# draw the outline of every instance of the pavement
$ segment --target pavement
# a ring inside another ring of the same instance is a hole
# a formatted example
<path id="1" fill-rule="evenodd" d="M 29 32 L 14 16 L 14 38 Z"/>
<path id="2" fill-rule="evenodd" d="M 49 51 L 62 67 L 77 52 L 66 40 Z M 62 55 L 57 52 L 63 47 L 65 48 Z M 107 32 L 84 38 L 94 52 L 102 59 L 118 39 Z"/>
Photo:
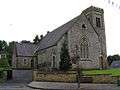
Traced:
<path id="1" fill-rule="evenodd" d="M 35 89 L 39 89 L 50 90 L 120 90 L 120 86 L 118 86 L 115 84 L 87 84 L 89 83 L 85 84 L 86 83 L 82 84 L 84 83 L 80 84 L 80 88 L 78 88 L 78 84 L 76 83 L 67 83 L 53 82 L 38 82 L 34 81 L 30 83 L 29 82 L 28 86 Z"/>
<path id="2" fill-rule="evenodd" d="M 96 84 L 84 83 L 80 84 L 80 88 L 78 88 L 78 84 L 76 83 L 70 83 L 54 82 L 39 82 L 33 81 L 29 83 L 27 82 L 19 81 L 21 82 L 17 81 L 9 80 L 11 81 L 8 81 L 0 85 L 0 90 L 120 90 L 120 85 L 119 87 L 115 84 Z"/>
<path id="3" fill-rule="evenodd" d="M 8 80 L 10 81 L 6 81 L 5 83 L 0 84 L 0 90 L 41 90 L 39 89 L 34 89 L 27 86 L 29 84 L 26 82 L 20 81 Z"/>

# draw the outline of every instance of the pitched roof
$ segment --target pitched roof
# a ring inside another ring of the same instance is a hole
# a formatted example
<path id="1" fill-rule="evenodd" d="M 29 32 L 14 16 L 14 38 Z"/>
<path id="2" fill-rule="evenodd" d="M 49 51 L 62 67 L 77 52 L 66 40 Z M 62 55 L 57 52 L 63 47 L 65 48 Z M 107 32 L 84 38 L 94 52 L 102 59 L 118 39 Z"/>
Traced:
<path id="1" fill-rule="evenodd" d="M 51 32 L 50 32 L 42 39 L 38 45 L 39 46 L 37 50 L 38 51 L 52 46 L 57 44 L 57 43 L 64 34 L 71 28 L 78 19 L 80 16 L 77 17 L 73 19 L 67 23 L 59 27 Z"/>
<path id="2" fill-rule="evenodd" d="M 17 43 L 15 44 L 16 52 L 17 56 L 33 56 L 33 54 L 37 46 L 35 44 L 29 43 Z"/>

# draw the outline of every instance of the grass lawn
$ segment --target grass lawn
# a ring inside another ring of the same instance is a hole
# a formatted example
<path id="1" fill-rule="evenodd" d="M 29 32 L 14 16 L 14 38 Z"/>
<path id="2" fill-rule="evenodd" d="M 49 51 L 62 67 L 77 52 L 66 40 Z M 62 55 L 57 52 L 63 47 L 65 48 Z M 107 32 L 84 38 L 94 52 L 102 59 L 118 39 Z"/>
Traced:
<path id="1" fill-rule="evenodd" d="M 84 71 L 82 72 L 86 75 L 96 75 L 109 74 L 112 76 L 120 76 L 120 68 L 116 68 L 114 69 L 101 70 L 94 70 Z"/>

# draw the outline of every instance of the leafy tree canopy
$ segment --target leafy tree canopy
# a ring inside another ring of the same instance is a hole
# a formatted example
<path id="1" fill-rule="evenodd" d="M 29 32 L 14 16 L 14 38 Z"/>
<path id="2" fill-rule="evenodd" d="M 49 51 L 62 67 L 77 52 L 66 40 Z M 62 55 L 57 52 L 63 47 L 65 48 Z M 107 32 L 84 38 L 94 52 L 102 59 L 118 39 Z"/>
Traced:
<path id="1" fill-rule="evenodd" d="M 10 65 L 11 67 L 12 63 L 12 58 L 14 45 L 15 42 L 13 40 L 11 43 L 10 41 L 7 49 L 7 58 Z"/>
<path id="2" fill-rule="evenodd" d="M 2 59 L 0 59 L 0 68 L 8 68 L 9 66 L 9 64 L 7 58 L 6 59 L 4 58 Z"/>
<path id="3" fill-rule="evenodd" d="M 1 54 L 4 54 L 7 56 L 8 56 L 8 47 L 9 47 L 6 41 L 2 40 L 0 40 L 0 50 Z M 2 55 L 1 55 L 0 62 L 0 68 L 4 68 L 9 67 L 8 58 Z"/>
<path id="4" fill-rule="evenodd" d="M 38 36 L 37 34 L 33 40 L 33 43 L 36 44 L 40 42 L 40 38 Z"/>
<path id="5" fill-rule="evenodd" d="M 4 41 L 0 40 L 0 51 L 2 51 L 6 52 L 8 47 L 7 42 L 3 40 Z"/>
<path id="6" fill-rule="evenodd" d="M 112 62 L 118 60 L 120 60 L 120 57 L 117 53 L 116 55 L 112 55 L 111 57 L 111 55 L 107 57 L 108 63 L 110 66 Z"/>

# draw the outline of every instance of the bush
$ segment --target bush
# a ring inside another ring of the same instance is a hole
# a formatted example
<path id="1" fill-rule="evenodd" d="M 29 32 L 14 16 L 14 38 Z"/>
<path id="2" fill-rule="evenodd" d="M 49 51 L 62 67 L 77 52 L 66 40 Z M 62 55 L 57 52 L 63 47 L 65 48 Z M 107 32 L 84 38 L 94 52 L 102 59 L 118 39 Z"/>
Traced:
<path id="1" fill-rule="evenodd" d="M 8 68 L 9 66 L 8 60 L 5 58 L 1 59 L 0 60 L 0 68 Z"/>

